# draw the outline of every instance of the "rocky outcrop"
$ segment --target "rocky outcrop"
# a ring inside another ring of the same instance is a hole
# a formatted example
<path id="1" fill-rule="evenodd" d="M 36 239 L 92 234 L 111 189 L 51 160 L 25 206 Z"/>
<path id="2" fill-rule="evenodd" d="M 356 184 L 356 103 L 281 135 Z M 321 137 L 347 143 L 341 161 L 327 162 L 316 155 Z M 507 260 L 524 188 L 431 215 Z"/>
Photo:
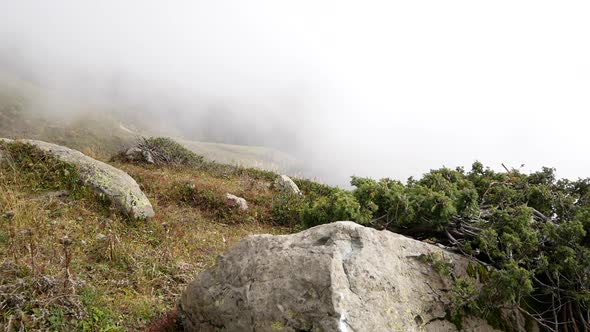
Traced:
<path id="1" fill-rule="evenodd" d="M 457 331 L 456 326 L 445 319 L 449 301 L 450 279 L 438 272 L 423 258 L 438 255 L 452 263 L 452 271 L 458 276 L 465 275 L 468 259 L 434 246 L 386 231 L 379 231 L 349 222 L 338 222 L 312 228 L 297 234 L 282 236 L 256 235 L 243 240 L 218 259 L 216 266 L 199 274 L 182 295 L 178 306 L 186 331 L 337 331 L 341 332 L 382 331 Z M 465 318 L 462 327 L 467 331 L 496 331 L 481 319 Z"/>
<path id="2" fill-rule="evenodd" d="M 301 195 L 301 192 L 297 185 L 286 175 L 279 175 L 275 181 L 275 187 L 281 191 L 288 193 L 297 195 Z"/>
<path id="3" fill-rule="evenodd" d="M 134 179 L 121 170 L 87 156 L 78 151 L 66 147 L 37 140 L 16 140 L 16 142 L 30 144 L 42 151 L 55 157 L 64 162 L 72 164 L 77 166 L 79 170 L 80 180 L 86 185 L 99 194 L 103 195 L 107 198 L 121 211 L 131 217 L 137 219 L 146 219 L 154 216 L 154 212 L 151 204 Z M 12 142 L 7 139 L 3 139 L 4 142 Z"/>
<path id="4" fill-rule="evenodd" d="M 226 201 L 228 205 L 232 207 L 236 206 L 243 211 L 244 211 L 248 210 L 248 206 L 247 201 L 243 198 L 234 195 L 229 193 L 226 193 Z"/>

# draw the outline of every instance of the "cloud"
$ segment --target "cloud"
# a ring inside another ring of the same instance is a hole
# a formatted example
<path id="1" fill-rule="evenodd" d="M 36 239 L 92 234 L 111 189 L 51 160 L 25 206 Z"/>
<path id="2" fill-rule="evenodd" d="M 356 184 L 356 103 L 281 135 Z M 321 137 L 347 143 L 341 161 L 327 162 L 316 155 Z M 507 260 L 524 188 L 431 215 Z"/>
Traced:
<path id="1" fill-rule="evenodd" d="M 3 60 L 40 82 L 90 97 L 123 101 L 193 137 L 234 143 L 268 145 L 286 150 L 305 160 L 318 177 L 343 185 L 352 174 L 403 179 L 435 167 L 466 165 L 477 159 L 493 166 L 526 164 L 532 170 L 544 165 L 557 166 L 560 175 L 570 177 L 590 177 L 590 158 L 583 155 L 590 135 L 586 128 L 590 81 L 590 44 L 583 42 L 590 27 L 590 5 L 581 1 L 556 4 L 532 1 L 480 3 L 469 1 L 444 2 L 250 1 L 166 1 L 57 1 L 47 2 L 19 1 L 0 4 L 0 12 L 11 13 L 0 21 L 0 46 Z"/>

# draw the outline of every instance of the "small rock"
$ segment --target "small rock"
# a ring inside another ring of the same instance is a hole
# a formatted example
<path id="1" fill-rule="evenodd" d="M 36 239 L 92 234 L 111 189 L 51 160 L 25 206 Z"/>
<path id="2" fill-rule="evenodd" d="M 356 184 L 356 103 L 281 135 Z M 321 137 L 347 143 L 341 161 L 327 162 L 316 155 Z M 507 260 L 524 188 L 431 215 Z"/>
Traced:
<path id="1" fill-rule="evenodd" d="M 150 164 L 154 164 L 155 162 L 153 158 L 152 153 L 148 151 L 143 151 L 142 154 L 144 158 L 145 161 Z"/>
<path id="2" fill-rule="evenodd" d="M 125 156 L 128 161 L 145 162 L 151 164 L 155 163 L 152 155 L 150 151 L 140 149 L 139 147 L 134 147 L 132 148 L 131 148 L 126 151 Z"/>
<path id="3" fill-rule="evenodd" d="M 69 195 L 69 191 L 65 190 L 60 190 L 62 191 L 53 191 L 43 194 L 43 198 L 44 197 L 51 199 L 58 199 L 67 197 Z"/>
<path id="4" fill-rule="evenodd" d="M 4 213 L 3 218 L 9 220 L 9 221 L 12 220 L 15 215 L 14 211 L 8 211 Z"/>
<path id="5" fill-rule="evenodd" d="M 39 278 L 36 279 L 36 283 L 37 289 L 44 293 L 49 291 L 50 290 L 57 284 L 55 278 L 51 276 L 48 276 L 44 275 Z"/>
<path id="6" fill-rule="evenodd" d="M 229 206 L 238 206 L 241 210 L 245 211 L 249 209 L 248 208 L 247 201 L 243 198 L 227 193 L 226 196 L 226 201 Z"/>
<path id="7" fill-rule="evenodd" d="M 96 238 L 96 240 L 101 242 L 106 240 L 107 238 L 108 237 L 101 233 L 98 233 L 95 238 Z"/>
<path id="8" fill-rule="evenodd" d="M 275 187 L 284 192 L 300 195 L 302 194 L 300 190 L 296 184 L 286 175 L 280 175 L 275 181 Z"/>
<path id="9" fill-rule="evenodd" d="M 68 246 L 72 244 L 72 240 L 66 235 L 59 240 L 60 244 L 65 245 L 63 246 Z"/>
<path id="10" fill-rule="evenodd" d="M 142 150 L 136 147 L 132 147 L 127 150 L 125 154 L 125 158 L 129 161 L 139 161 L 142 156 Z"/>

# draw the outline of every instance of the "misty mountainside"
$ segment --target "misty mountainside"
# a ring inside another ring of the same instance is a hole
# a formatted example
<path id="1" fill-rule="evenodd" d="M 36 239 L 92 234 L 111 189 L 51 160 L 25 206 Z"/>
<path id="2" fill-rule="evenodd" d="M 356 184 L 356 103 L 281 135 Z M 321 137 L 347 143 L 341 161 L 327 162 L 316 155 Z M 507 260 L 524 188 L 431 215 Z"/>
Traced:
<path id="1" fill-rule="evenodd" d="M 92 156 L 104 159 L 135 144 L 139 137 L 162 134 L 178 138 L 181 134 L 172 128 L 164 133 L 150 125 L 150 117 L 141 117 L 141 110 L 125 112 L 124 107 L 103 102 L 95 99 L 86 100 L 69 96 L 66 92 L 47 89 L 25 79 L 0 71 L 0 137 L 36 139 L 62 145 L 79 150 Z M 175 139 L 189 149 L 213 161 L 294 174 L 300 173 L 301 166 L 294 157 L 273 147 L 253 146 L 196 141 L 181 138 Z"/>
<path id="2" fill-rule="evenodd" d="M 584 311 L 587 282 L 579 271 L 587 271 L 589 265 L 587 244 L 589 181 L 558 182 L 550 168 L 527 176 L 516 170 L 499 174 L 475 162 L 471 170 L 441 168 L 405 184 L 397 181 L 353 177 L 354 190 L 346 190 L 296 178 L 290 186 L 277 173 L 207 161 L 168 138 L 151 138 L 136 147 L 148 146 L 152 158 L 136 159 L 123 151 L 99 169 L 122 170 L 143 192 L 155 211 L 144 218 L 131 217 L 103 192 L 98 194 L 82 184 L 92 182 L 87 173 L 89 158 L 79 155 L 76 162 L 64 148 L 46 148 L 46 144 L 21 140 L 0 140 L 0 237 L 2 269 L 0 273 L 0 326 L 10 331 L 19 326 L 29 329 L 100 331 L 125 330 L 176 331 L 189 314 L 186 300 L 178 312 L 177 301 L 194 278 L 219 263 L 218 256 L 249 235 L 292 233 L 341 220 L 351 220 L 367 227 L 396 232 L 428 243 L 412 242 L 428 251 L 415 251 L 399 259 L 420 271 L 414 273 L 448 281 L 440 283 L 440 291 L 448 294 L 448 300 L 441 300 L 431 283 L 410 312 L 384 307 L 379 327 L 403 319 L 409 330 L 422 331 L 434 320 L 445 326 L 431 331 L 482 331 L 482 326 L 491 331 L 535 331 L 536 325 L 550 322 L 530 301 L 545 299 L 553 289 L 556 296 L 582 295 L 571 304 Z M 396 255 L 397 249 L 386 249 L 386 240 L 374 238 L 363 244 L 355 230 L 340 247 L 341 264 L 325 261 L 334 256 L 328 239 L 343 240 L 339 230 L 329 237 L 319 234 L 309 241 L 296 241 L 303 259 L 318 250 L 327 250 L 321 267 L 342 267 L 341 277 L 330 281 L 355 293 L 375 277 L 377 288 L 367 288 L 367 296 L 381 298 L 379 293 L 399 288 L 391 283 L 409 275 L 407 269 L 375 262 L 373 275 L 355 272 L 353 263 L 367 260 L 350 258 L 371 246 L 365 253 L 391 262 L 386 255 Z M 276 331 L 280 327 L 288 331 L 307 330 L 309 321 L 278 307 L 261 331 Z M 346 316 L 330 302 L 319 301 L 320 309 L 330 313 L 311 325 L 329 319 L 325 326 L 339 326 Z M 435 243 L 465 257 L 462 276 L 454 272 L 455 259 L 429 253 Z M 226 302 L 213 296 L 210 317 L 223 316 L 234 296 L 204 284 L 205 290 L 230 296 Z M 261 279 L 266 288 L 288 260 L 258 261 L 270 273 Z M 310 273 L 299 276 L 303 282 L 326 290 L 326 272 L 321 278 L 309 279 Z M 551 270 L 564 277 L 559 290 L 552 288 L 539 278 L 552 279 Z M 366 310 L 362 302 L 340 302 L 351 310 Z M 372 315 L 364 316 L 370 320 L 348 321 L 362 327 L 377 322 Z M 314 295 L 276 286 L 302 299 Z M 418 294 L 415 287 L 421 282 L 404 287 L 410 297 Z M 504 314 L 507 307 L 518 311 L 516 321 Z M 430 301 L 437 308 L 434 316 L 422 305 Z M 475 328 L 468 328 L 472 316 L 482 318 Z M 404 308 L 405 301 L 394 295 L 390 300 Z M 557 205 L 560 219 L 547 217 Z M 293 245 L 285 245 L 287 256 L 295 252 Z M 243 259 L 261 259 L 260 251 Z M 263 295 L 257 310 L 265 313 Z M 545 312 L 559 312 L 560 307 L 547 307 Z M 212 331 L 223 322 L 213 321 Z M 321 331 L 343 331 L 330 327 Z M 306 260 L 291 257 L 307 266 Z"/>

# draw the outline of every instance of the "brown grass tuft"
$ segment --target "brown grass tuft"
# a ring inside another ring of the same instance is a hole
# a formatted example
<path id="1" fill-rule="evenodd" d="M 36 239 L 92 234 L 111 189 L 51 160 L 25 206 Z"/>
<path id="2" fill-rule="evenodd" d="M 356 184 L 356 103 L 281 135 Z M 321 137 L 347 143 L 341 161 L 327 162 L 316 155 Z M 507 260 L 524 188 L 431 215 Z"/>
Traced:
<path id="1" fill-rule="evenodd" d="M 27 330 L 60 330 L 116 331 L 141 330 L 148 327 L 155 332 L 160 327 L 172 326 L 177 319 L 174 313 L 175 303 L 188 282 L 200 271 L 212 265 L 218 255 L 245 236 L 260 233 L 283 233 L 288 230 L 268 224 L 272 194 L 268 181 L 246 173 L 222 173 L 205 169 L 170 167 L 157 168 L 117 163 L 113 166 L 123 169 L 136 179 L 154 206 L 157 215 L 149 222 L 134 222 L 107 209 L 92 196 L 71 191 L 64 197 L 50 193 L 70 185 L 60 174 L 60 164 L 47 168 L 59 176 L 43 177 L 43 163 L 28 168 L 14 167 L 5 163 L 0 168 L 0 326 L 12 325 Z M 246 198 L 250 206 L 248 213 L 233 212 L 220 204 L 204 204 L 204 191 L 218 198 L 228 192 Z M 176 191 L 181 184 L 193 184 L 202 191 L 184 198 Z M 41 184 L 37 182 L 48 179 L 55 182 Z M 63 239 L 67 235 L 66 247 Z"/>

